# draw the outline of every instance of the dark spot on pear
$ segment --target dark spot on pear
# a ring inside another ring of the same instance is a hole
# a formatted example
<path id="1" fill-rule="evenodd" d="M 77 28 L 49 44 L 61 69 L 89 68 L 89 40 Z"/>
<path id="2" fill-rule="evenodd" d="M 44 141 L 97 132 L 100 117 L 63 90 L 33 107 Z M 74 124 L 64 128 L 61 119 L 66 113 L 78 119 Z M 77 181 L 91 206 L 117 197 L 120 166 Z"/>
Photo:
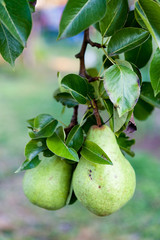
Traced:
<path id="1" fill-rule="evenodd" d="M 93 170 L 89 170 L 90 174 L 92 171 Z"/>
<path id="2" fill-rule="evenodd" d="M 101 187 L 102 186 L 98 186 L 99 190 Z"/>

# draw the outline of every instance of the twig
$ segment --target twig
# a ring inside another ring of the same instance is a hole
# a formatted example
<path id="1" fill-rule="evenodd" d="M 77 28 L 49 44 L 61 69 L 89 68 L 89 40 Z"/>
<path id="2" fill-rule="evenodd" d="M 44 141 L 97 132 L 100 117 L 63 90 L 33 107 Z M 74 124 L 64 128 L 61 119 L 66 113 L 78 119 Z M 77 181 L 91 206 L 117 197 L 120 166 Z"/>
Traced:
<path id="1" fill-rule="evenodd" d="M 80 59 L 80 68 L 79 75 L 83 77 L 86 77 L 86 73 L 85 62 L 85 53 L 87 48 L 88 42 L 89 33 L 89 29 L 88 29 L 84 31 L 84 37 L 81 49 L 79 53 L 75 55 L 75 57 Z"/>
<path id="2" fill-rule="evenodd" d="M 86 77 L 88 80 L 88 82 L 92 82 L 102 80 L 100 79 L 104 79 L 103 78 L 99 76 L 95 77 L 92 77 L 86 73 Z"/>
<path id="3" fill-rule="evenodd" d="M 102 46 L 101 44 L 91 41 L 91 39 L 89 38 L 87 39 L 88 43 L 89 44 L 93 47 L 97 47 L 98 49 L 102 48 L 106 48 L 106 46 L 104 45 Z"/>
<path id="4" fill-rule="evenodd" d="M 79 75 L 83 77 L 87 78 L 88 82 L 92 82 L 101 79 L 101 77 L 93 77 L 87 74 L 85 64 L 85 54 L 87 47 L 88 43 L 89 44 L 93 47 L 101 48 L 105 48 L 105 46 L 100 45 L 102 44 L 96 43 L 91 41 L 89 35 L 89 29 L 86 29 L 84 33 L 84 37 L 81 49 L 80 51 L 75 57 L 80 59 L 80 68 Z M 93 110 L 97 123 L 97 125 L 100 126 L 102 125 L 100 116 L 98 110 L 98 109 L 95 98 L 91 102 L 92 108 L 93 106 Z"/>
<path id="5" fill-rule="evenodd" d="M 88 43 L 89 44 L 93 47 L 101 48 L 105 48 L 106 47 L 98 43 L 92 42 L 89 36 L 89 29 L 86 29 L 84 32 L 84 37 L 81 49 L 79 53 L 74 56 L 80 60 L 80 66 L 79 75 L 83 77 L 87 78 L 88 82 L 93 82 L 101 79 L 101 77 L 93 77 L 87 74 L 85 64 L 85 55 L 87 47 Z M 78 119 L 77 121 L 78 115 L 78 106 L 77 106 L 75 107 L 74 108 L 74 112 L 69 126 L 66 128 L 65 129 L 66 137 L 68 134 L 74 126 L 78 124 Z M 93 99 L 93 102 L 91 102 L 93 109 L 93 111 L 97 121 L 97 125 L 100 126 L 101 126 L 101 119 L 99 114 L 97 105 L 95 99 Z"/>
<path id="6" fill-rule="evenodd" d="M 85 64 L 85 54 L 87 47 L 88 43 L 89 44 L 93 47 L 97 47 L 98 49 L 101 48 L 105 48 L 105 46 L 102 46 L 102 45 L 98 43 L 92 42 L 89 36 L 89 29 L 86 29 L 84 32 L 84 37 L 81 49 L 79 53 L 75 55 L 75 57 L 80 59 L 80 68 L 79 75 L 83 77 L 85 77 L 90 81 L 88 82 L 92 82 L 101 79 L 98 77 L 93 77 L 87 74 Z"/>
<path id="7" fill-rule="evenodd" d="M 78 124 L 78 106 L 75 106 L 74 109 L 73 115 L 70 123 L 68 127 L 66 128 L 65 129 L 66 136 L 67 136 L 73 127 Z"/>

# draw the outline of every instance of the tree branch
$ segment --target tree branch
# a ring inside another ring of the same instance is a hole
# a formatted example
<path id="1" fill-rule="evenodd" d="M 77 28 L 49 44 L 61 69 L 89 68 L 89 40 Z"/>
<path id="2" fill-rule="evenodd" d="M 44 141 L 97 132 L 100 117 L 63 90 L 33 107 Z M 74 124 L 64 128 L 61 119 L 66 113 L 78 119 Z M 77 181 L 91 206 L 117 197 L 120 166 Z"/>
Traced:
<path id="1" fill-rule="evenodd" d="M 84 37 L 81 49 L 79 53 L 75 55 L 75 57 L 80 59 L 80 68 L 79 75 L 83 77 L 86 77 L 86 73 L 85 62 L 85 53 L 87 48 L 89 35 L 89 29 L 88 29 L 84 31 Z"/>
<path id="2" fill-rule="evenodd" d="M 86 29 L 84 32 L 84 37 L 81 49 L 79 53 L 75 55 L 75 57 L 80 59 L 80 68 L 79 75 L 83 77 L 85 77 L 90 81 L 88 82 L 92 82 L 100 79 L 100 77 L 95 77 L 95 78 L 87 74 L 85 64 L 85 54 L 87 47 L 88 43 L 89 44 L 93 47 L 97 47 L 98 49 L 101 48 L 105 48 L 105 46 L 102 46 L 102 45 L 98 43 L 92 42 L 89 36 L 89 29 Z"/>
<path id="3" fill-rule="evenodd" d="M 98 43 L 92 42 L 89 36 L 89 29 L 86 29 L 84 32 L 84 36 L 82 45 L 81 49 L 79 53 L 74 56 L 80 60 L 80 66 L 79 75 L 83 77 L 87 78 L 88 82 L 93 82 L 98 80 L 102 78 L 100 77 L 93 77 L 87 74 L 85 64 L 85 55 L 87 47 L 88 43 L 89 44 L 93 47 L 101 48 L 105 48 L 106 47 Z M 75 106 L 74 108 L 74 112 L 69 126 L 66 128 L 65 129 L 66 137 L 68 134 L 74 126 L 78 124 L 78 106 Z M 91 104 L 93 108 L 93 111 L 96 118 L 97 124 L 99 126 L 101 126 L 101 119 L 99 114 L 97 105 L 95 99 L 92 100 Z"/>
<path id="4" fill-rule="evenodd" d="M 100 77 L 93 77 L 87 74 L 85 64 L 85 55 L 87 47 L 88 43 L 89 44 L 93 47 L 95 47 L 100 48 L 105 47 L 98 43 L 92 42 L 89 36 L 89 29 L 86 29 L 84 33 L 84 37 L 81 49 L 80 51 L 75 57 L 80 59 L 80 68 L 79 75 L 83 77 L 87 78 L 88 82 L 92 82 L 100 79 Z M 93 110 L 97 123 L 97 125 L 100 126 L 102 125 L 100 116 L 99 114 L 97 105 L 95 99 L 94 98 L 91 104 L 93 108 Z"/>
<path id="5" fill-rule="evenodd" d="M 68 127 L 66 128 L 65 129 L 66 136 L 67 136 L 73 127 L 78 124 L 78 106 L 75 106 L 74 109 L 73 115 L 70 123 Z"/>

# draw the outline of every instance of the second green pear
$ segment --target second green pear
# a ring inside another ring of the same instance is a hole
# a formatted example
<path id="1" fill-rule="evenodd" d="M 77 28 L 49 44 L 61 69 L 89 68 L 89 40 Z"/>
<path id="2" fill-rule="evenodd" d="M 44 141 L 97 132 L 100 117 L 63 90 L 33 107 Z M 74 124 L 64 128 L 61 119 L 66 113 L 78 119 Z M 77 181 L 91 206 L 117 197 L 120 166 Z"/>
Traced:
<path id="1" fill-rule="evenodd" d="M 114 165 L 105 165 L 94 163 L 85 159 L 84 157 L 81 157 L 80 162 L 79 162 L 73 175 L 73 187 L 75 194 L 80 202 L 89 210 L 95 214 L 100 216 L 104 216 L 109 215 L 116 211 L 124 205 L 133 195 L 135 190 L 136 182 L 135 174 L 134 170 L 128 161 L 121 152 L 116 140 L 115 135 L 109 127 L 105 125 L 101 127 L 96 126 L 92 126 L 89 131 L 86 139 L 95 143 L 105 151 L 108 156 Z"/>
<path id="2" fill-rule="evenodd" d="M 23 181 L 23 189 L 26 196 L 32 203 L 42 208 L 44 208 L 50 210 L 56 210 L 61 208 L 66 205 L 67 198 L 69 193 L 72 174 L 72 166 L 68 164 L 65 160 L 57 156 L 53 156 L 52 158 L 44 158 L 39 165 L 35 168 L 26 171 Z"/>

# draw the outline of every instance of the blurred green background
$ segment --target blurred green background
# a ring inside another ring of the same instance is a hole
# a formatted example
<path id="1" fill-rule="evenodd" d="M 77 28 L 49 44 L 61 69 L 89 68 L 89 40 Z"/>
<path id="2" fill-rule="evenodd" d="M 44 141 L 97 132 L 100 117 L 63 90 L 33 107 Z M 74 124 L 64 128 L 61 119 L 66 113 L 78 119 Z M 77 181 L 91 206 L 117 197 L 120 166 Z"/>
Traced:
<path id="1" fill-rule="evenodd" d="M 67 110 L 62 114 L 63 107 L 53 99 L 53 92 L 58 87 L 57 72 L 60 71 L 62 75 L 72 72 L 78 73 L 78 61 L 74 57 L 80 47 L 81 35 L 76 39 L 67 40 L 56 42 L 55 32 L 47 30 L 39 33 L 34 28 L 28 44 L 28 48 L 18 60 L 14 70 L 0 58 L 0 240 L 61 240 L 65 239 L 86 240 L 101 240 L 105 239 L 118 240 L 160 240 L 160 130 L 160 113 L 157 109 L 145 122 L 137 122 L 138 132 L 133 135 L 137 141 L 134 149 L 137 155 L 133 158 L 128 158 L 136 171 L 137 179 L 137 185 L 136 192 L 132 200 L 119 211 L 110 216 L 101 218 L 95 216 L 84 208 L 77 202 L 73 206 L 68 206 L 58 211 L 51 212 L 44 210 L 32 205 L 25 197 L 22 190 L 22 183 L 23 173 L 15 174 L 14 172 L 24 160 L 24 148 L 29 138 L 27 134 L 27 125 L 26 120 L 36 116 L 41 113 L 48 113 L 68 125 L 73 110 Z M 88 67 L 99 66 L 99 59 L 96 58 L 95 51 L 89 49 L 86 59 Z M 146 79 L 148 75 L 147 67 L 142 71 Z"/>

